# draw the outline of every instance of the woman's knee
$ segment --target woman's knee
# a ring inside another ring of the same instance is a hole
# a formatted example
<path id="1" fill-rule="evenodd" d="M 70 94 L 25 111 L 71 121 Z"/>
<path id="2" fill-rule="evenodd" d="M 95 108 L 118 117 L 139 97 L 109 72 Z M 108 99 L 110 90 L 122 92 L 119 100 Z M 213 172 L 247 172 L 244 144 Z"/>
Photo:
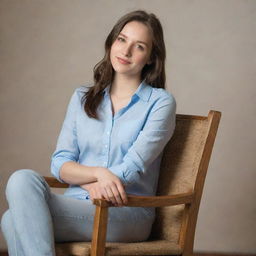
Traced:
<path id="1" fill-rule="evenodd" d="M 38 188 L 45 188 L 45 182 L 43 178 L 36 172 L 32 170 L 28 169 L 22 169 L 14 172 L 10 177 L 7 183 L 6 189 L 6 193 L 7 201 L 10 196 L 13 197 L 18 196 L 22 196 L 23 193 L 27 194 L 32 193 L 33 188 L 36 188 L 38 191 Z"/>
<path id="2" fill-rule="evenodd" d="M 36 176 L 38 175 L 35 171 L 27 169 L 22 169 L 14 172 L 9 178 L 7 184 L 7 188 L 6 186 L 7 191 L 11 190 L 15 190 L 16 191 L 30 183 L 34 180 L 34 176 Z"/>

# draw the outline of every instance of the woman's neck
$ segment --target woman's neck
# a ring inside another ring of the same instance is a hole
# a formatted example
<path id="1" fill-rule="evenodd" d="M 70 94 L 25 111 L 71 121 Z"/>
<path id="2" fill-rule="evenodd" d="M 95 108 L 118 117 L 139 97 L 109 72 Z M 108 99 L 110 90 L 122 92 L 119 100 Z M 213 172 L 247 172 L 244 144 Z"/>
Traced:
<path id="1" fill-rule="evenodd" d="M 126 77 L 122 76 L 118 76 L 116 75 L 112 83 L 110 93 L 112 95 L 114 95 L 121 98 L 128 97 L 132 96 L 139 86 L 141 82 L 140 79 L 136 78 L 137 79 L 133 79 Z"/>

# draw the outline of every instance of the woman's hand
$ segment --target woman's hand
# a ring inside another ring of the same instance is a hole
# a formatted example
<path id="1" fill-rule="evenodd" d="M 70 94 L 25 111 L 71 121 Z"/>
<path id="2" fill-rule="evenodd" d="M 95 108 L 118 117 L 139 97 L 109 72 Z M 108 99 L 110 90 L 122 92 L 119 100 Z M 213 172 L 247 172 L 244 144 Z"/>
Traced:
<path id="1" fill-rule="evenodd" d="M 90 198 L 93 202 L 94 199 L 105 199 L 101 191 L 101 189 L 98 182 L 92 182 L 94 183 L 89 183 L 82 185 L 80 185 L 80 187 L 88 191 L 90 196 Z"/>
<path id="2" fill-rule="evenodd" d="M 119 178 L 106 168 L 100 166 L 96 173 L 97 181 L 92 183 L 81 185 L 81 187 L 89 191 L 90 196 L 91 200 L 95 199 L 96 198 L 103 198 L 117 206 L 121 206 L 126 204 L 127 202 L 127 198 L 125 190 L 123 185 Z"/>

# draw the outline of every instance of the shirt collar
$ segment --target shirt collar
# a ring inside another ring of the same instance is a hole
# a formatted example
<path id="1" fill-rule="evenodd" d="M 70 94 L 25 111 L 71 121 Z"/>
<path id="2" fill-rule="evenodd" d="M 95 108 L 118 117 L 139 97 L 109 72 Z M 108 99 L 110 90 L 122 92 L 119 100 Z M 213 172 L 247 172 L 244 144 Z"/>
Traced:
<path id="1" fill-rule="evenodd" d="M 148 101 L 152 92 L 153 87 L 147 84 L 143 81 L 141 83 L 135 92 L 133 96 L 134 98 L 135 94 L 137 96 L 144 101 Z M 110 85 L 110 84 L 103 90 L 104 94 L 104 98 L 107 95 L 109 95 Z"/>

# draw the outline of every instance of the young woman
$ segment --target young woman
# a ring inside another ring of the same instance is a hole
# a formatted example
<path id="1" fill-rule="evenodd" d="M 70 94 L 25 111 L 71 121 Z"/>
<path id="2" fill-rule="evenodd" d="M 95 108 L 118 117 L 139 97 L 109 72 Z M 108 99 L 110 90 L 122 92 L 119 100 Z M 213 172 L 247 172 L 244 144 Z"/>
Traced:
<path id="1" fill-rule="evenodd" d="M 127 14 L 118 21 L 108 36 L 105 43 L 105 57 L 94 67 L 94 85 L 77 88 L 71 98 L 57 144 L 56 149 L 52 157 L 51 172 L 60 181 L 70 184 L 64 195 L 52 193 L 43 177 L 34 171 L 25 169 L 16 171 L 10 178 L 7 185 L 6 192 L 9 208 L 3 216 L 1 226 L 8 245 L 9 255 L 24 255 L 28 256 L 55 255 L 54 242 L 67 241 L 90 241 L 92 236 L 93 217 L 95 208 L 91 201 L 95 198 L 103 198 L 117 206 L 109 208 L 109 217 L 107 237 L 107 241 L 125 242 L 142 241 L 148 238 L 155 215 L 153 208 L 136 208 L 126 207 L 127 194 L 146 195 L 155 195 L 160 163 L 163 149 L 173 133 L 175 125 L 175 115 L 176 105 L 173 96 L 165 90 L 165 48 L 161 24 L 154 14 L 150 14 L 139 10 Z"/>

